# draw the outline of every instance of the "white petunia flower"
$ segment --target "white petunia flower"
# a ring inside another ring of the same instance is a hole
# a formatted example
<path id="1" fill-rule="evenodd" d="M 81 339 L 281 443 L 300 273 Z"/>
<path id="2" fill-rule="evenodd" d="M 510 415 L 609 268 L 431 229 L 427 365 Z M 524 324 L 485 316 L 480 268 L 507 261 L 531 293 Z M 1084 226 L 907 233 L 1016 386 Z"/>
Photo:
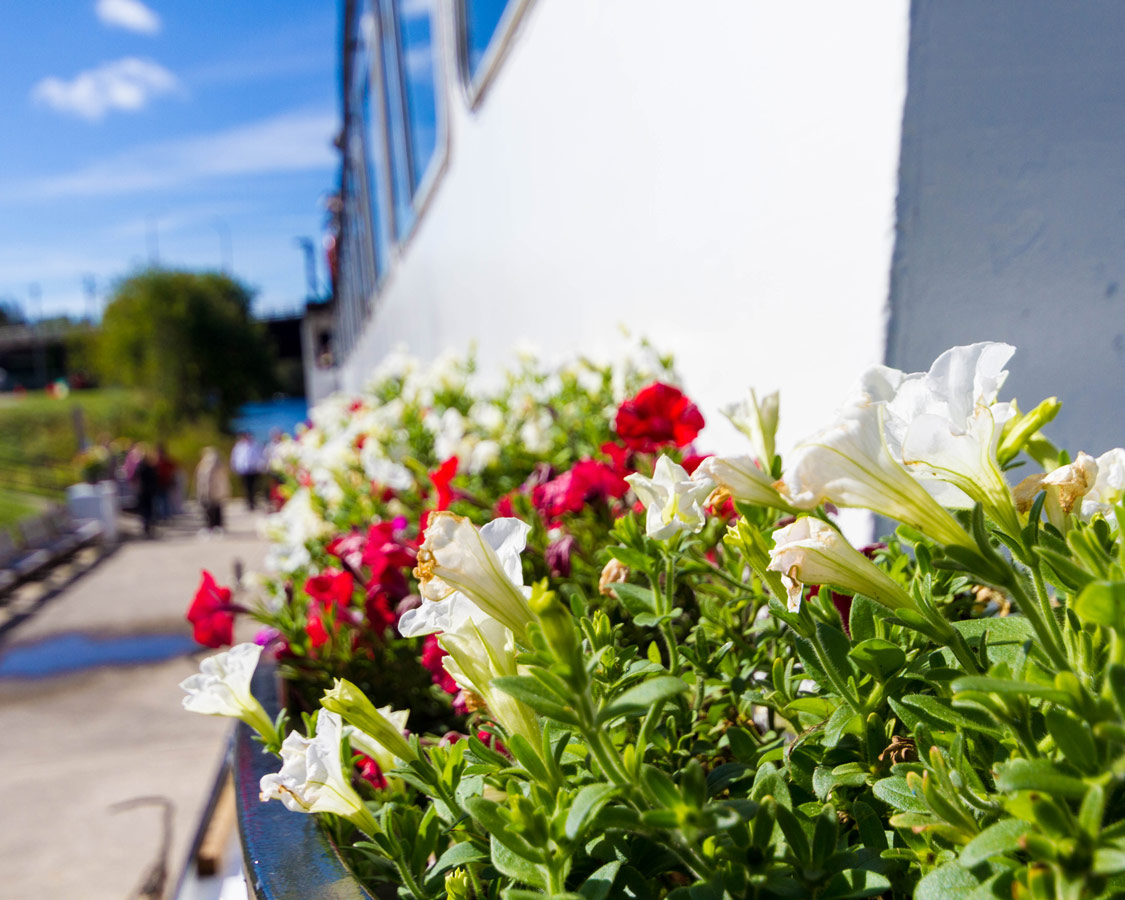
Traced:
<path id="1" fill-rule="evenodd" d="M 996 458 L 1003 424 L 1013 414 L 1010 404 L 997 402 L 997 395 L 1008 374 L 1004 367 L 1016 348 L 1004 343 L 983 342 L 949 349 L 936 359 L 928 372 L 906 375 L 887 404 L 886 431 L 892 450 L 917 477 L 943 481 L 984 506 L 987 513 L 1010 533 L 1018 533 L 1019 523 L 1012 496 Z M 938 495 L 946 505 L 953 505 L 949 495 Z"/>
<path id="2" fill-rule="evenodd" d="M 254 643 L 239 643 L 226 651 L 202 660 L 199 672 L 180 683 L 180 687 L 188 694 L 182 701 L 184 709 L 206 715 L 216 715 L 240 719 L 252 727 L 263 737 L 276 739 L 276 733 L 272 722 L 259 701 L 251 693 L 250 682 L 264 648 Z"/>
<path id="3" fill-rule="evenodd" d="M 479 530 L 467 519 L 446 511 L 438 511 L 430 517 L 423 544 L 418 553 L 415 575 L 419 580 L 423 603 L 403 616 L 399 624 L 400 634 L 411 636 L 445 629 L 439 623 L 452 615 L 453 608 L 460 603 L 456 596 L 459 591 L 474 605 L 522 638 L 532 617 L 526 598 L 520 558 L 530 526 L 515 518 L 495 519 Z"/>
<path id="4" fill-rule="evenodd" d="M 541 733 L 537 717 L 533 711 L 522 702 L 494 688 L 492 683 L 495 678 L 520 674 L 516 661 L 517 651 L 511 631 L 489 616 L 481 620 L 464 619 L 455 628 L 440 635 L 439 642 L 449 655 L 443 658 L 443 666 L 459 686 L 481 697 L 496 720 L 508 733 L 522 735 L 535 747 L 541 746 Z"/>
<path id="5" fill-rule="evenodd" d="M 697 480 L 689 476 L 682 466 L 675 463 L 668 457 L 663 455 L 657 460 L 652 479 L 636 473 L 626 477 L 646 509 L 646 534 L 657 540 L 665 540 L 682 531 L 695 533 L 701 530 L 706 522 L 706 516 L 702 505 L 716 484 L 704 475 Z"/>
<path id="6" fill-rule="evenodd" d="M 757 466 L 754 459 L 748 456 L 728 457 L 711 456 L 704 460 L 691 476 L 693 480 L 700 481 L 707 479 L 729 492 L 734 499 L 767 507 L 782 508 L 786 505 L 773 485 L 773 480 Z"/>
<path id="7" fill-rule="evenodd" d="M 720 411 L 730 420 L 732 424 L 747 436 L 757 457 L 767 469 L 771 467 L 775 453 L 775 443 L 779 414 L 779 393 L 775 391 L 760 398 L 752 387 L 748 397 L 740 402 L 723 407 Z"/>
<path id="8" fill-rule="evenodd" d="M 845 407 L 834 424 L 798 445 L 787 457 L 783 478 L 775 486 L 792 507 L 811 510 L 824 502 L 872 510 L 917 528 L 941 543 L 975 547 L 975 543 L 958 523 L 892 455 L 885 438 L 883 423 L 885 406 L 880 402 L 865 402 Z"/>
<path id="9" fill-rule="evenodd" d="M 808 584 L 826 584 L 869 597 L 892 609 L 914 606 L 912 600 L 900 586 L 848 543 L 836 529 L 819 519 L 804 516 L 792 524 L 774 531 L 775 546 L 770 555 L 769 570 L 780 572 L 788 594 L 788 606 L 791 613 L 800 610 L 803 585 Z"/>
<path id="10" fill-rule="evenodd" d="M 294 732 L 288 735 L 281 747 L 282 767 L 279 772 L 263 776 L 260 782 L 260 800 L 280 799 L 289 810 L 307 813 L 331 813 L 348 819 L 369 835 L 377 834 L 378 828 L 373 816 L 343 773 L 342 754 L 343 724 L 338 714 L 322 709 L 318 714 L 314 739 L 306 738 Z"/>

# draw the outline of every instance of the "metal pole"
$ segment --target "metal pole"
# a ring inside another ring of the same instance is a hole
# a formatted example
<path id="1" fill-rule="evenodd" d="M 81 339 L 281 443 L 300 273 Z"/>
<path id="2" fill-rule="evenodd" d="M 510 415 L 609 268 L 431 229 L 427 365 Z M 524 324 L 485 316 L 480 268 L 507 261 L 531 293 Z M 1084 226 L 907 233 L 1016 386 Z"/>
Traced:
<path id="1" fill-rule="evenodd" d="M 158 230 L 158 216 L 154 213 L 150 213 L 147 217 L 147 238 L 149 262 L 149 266 L 155 268 L 159 266 Z"/>
<path id="2" fill-rule="evenodd" d="M 304 251 L 307 287 L 307 301 L 315 301 L 318 297 L 318 292 L 316 268 L 316 254 L 314 241 L 307 237 L 299 237 L 294 240 Z"/>
<path id="3" fill-rule="evenodd" d="M 86 275 L 83 279 L 83 284 L 86 296 L 86 317 L 88 322 L 93 324 L 95 317 L 97 301 L 96 298 L 96 278 L 92 275 Z"/>
<path id="4" fill-rule="evenodd" d="M 214 224 L 219 235 L 220 245 L 221 270 L 228 275 L 231 273 L 233 265 L 233 254 L 231 234 L 229 227 L 224 219 L 217 219 Z"/>
<path id="5" fill-rule="evenodd" d="M 43 311 L 42 306 L 42 292 L 39 283 L 32 283 L 29 287 L 29 312 L 33 311 L 35 318 L 32 324 L 36 379 L 38 386 L 42 388 L 47 386 L 46 355 L 45 337 L 42 330 Z"/>

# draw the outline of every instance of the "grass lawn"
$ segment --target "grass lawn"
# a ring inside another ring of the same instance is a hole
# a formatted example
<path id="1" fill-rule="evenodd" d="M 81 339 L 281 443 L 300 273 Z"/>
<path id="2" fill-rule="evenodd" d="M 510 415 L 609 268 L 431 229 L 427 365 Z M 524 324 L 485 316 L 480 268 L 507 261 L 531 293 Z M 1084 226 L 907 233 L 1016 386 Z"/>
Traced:
<path id="1" fill-rule="evenodd" d="M 39 498 L 29 495 L 14 492 L 0 487 L 0 529 L 12 530 L 18 521 L 39 511 L 43 505 L 43 501 Z"/>
<path id="2" fill-rule="evenodd" d="M 0 394 L 0 484 L 9 489 L 24 486 L 57 492 L 60 485 L 79 480 L 80 472 L 74 461 L 79 451 L 78 428 L 79 422 L 87 441 L 93 443 L 109 440 L 164 442 L 170 454 L 190 473 L 198 461 L 203 447 L 212 445 L 227 454 L 234 439 L 222 433 L 208 420 L 171 422 L 159 415 L 152 400 L 140 391 L 111 388 L 75 391 L 64 398 L 53 397 L 41 391 L 20 395 Z M 42 485 L 27 480 L 38 469 L 43 473 Z"/>

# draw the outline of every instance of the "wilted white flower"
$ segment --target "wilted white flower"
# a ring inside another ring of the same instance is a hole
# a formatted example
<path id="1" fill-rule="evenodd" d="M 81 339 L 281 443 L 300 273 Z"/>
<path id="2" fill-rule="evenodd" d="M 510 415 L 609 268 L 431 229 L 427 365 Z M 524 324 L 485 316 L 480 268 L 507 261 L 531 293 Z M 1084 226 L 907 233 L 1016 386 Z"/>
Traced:
<path id="1" fill-rule="evenodd" d="M 182 700 L 184 709 L 202 714 L 223 716 L 240 719 L 252 727 L 266 739 L 276 739 L 276 732 L 272 722 L 259 701 L 251 693 L 250 684 L 263 648 L 255 643 L 246 642 L 235 645 L 226 651 L 204 659 L 200 665 L 200 672 L 185 679 L 179 686 L 188 694 Z"/>
<path id="2" fill-rule="evenodd" d="M 775 391 L 759 399 L 755 390 L 751 387 L 748 397 L 740 402 L 723 407 L 720 411 L 730 420 L 733 425 L 745 434 L 758 458 L 767 469 L 771 468 L 775 453 L 775 443 L 779 413 L 779 393 Z"/>
<path id="3" fill-rule="evenodd" d="M 663 455 L 657 460 L 652 478 L 635 473 L 626 477 L 646 509 L 646 534 L 657 540 L 665 540 L 682 531 L 694 533 L 700 531 L 706 522 L 706 516 L 702 505 L 716 484 L 704 475 L 697 480 L 693 479 L 682 466 L 675 463 L 668 457 Z"/>
<path id="4" fill-rule="evenodd" d="M 767 507 L 784 508 L 786 505 L 773 485 L 773 479 L 760 469 L 750 456 L 726 457 L 711 456 L 704 460 L 696 469 L 691 478 L 697 481 L 708 480 L 729 492 L 734 499 Z"/>
<path id="5" fill-rule="evenodd" d="M 294 732 L 288 735 L 281 747 L 282 767 L 280 772 L 263 776 L 260 782 L 260 800 L 280 799 L 285 806 L 292 811 L 310 813 L 331 813 L 348 819 L 369 835 L 377 834 L 378 828 L 373 817 L 343 772 L 342 755 L 343 724 L 337 713 L 322 709 L 318 714 L 314 739 L 306 738 Z"/>
<path id="6" fill-rule="evenodd" d="M 1040 491 L 1047 491 L 1044 506 L 1049 521 L 1060 531 L 1065 531 L 1067 517 L 1077 502 L 1094 488 L 1098 474 L 1097 462 L 1086 453 L 1080 452 L 1072 463 L 1059 467 L 1048 473 L 1037 473 L 1024 478 L 1012 491 L 1019 513 L 1027 513 Z"/>
<path id="7" fill-rule="evenodd" d="M 522 638 L 532 617 L 525 595 L 520 557 L 530 526 L 515 518 L 495 519 L 479 530 L 467 519 L 447 511 L 439 511 L 430 517 L 423 544 L 419 550 L 415 572 L 423 599 L 422 605 L 404 615 L 399 624 L 400 633 L 408 636 L 446 629 L 436 623 L 451 614 L 449 609 L 458 602 L 454 595 L 460 591 L 477 607 Z"/>
<path id="8" fill-rule="evenodd" d="M 780 572 L 788 594 L 788 607 L 793 613 L 800 609 L 803 585 L 808 584 L 827 584 L 871 598 L 892 609 L 912 607 L 914 602 L 899 585 L 847 542 L 837 530 L 822 520 L 810 517 L 802 517 L 792 524 L 774 531 L 775 546 L 770 555 L 769 570 Z"/>
<path id="9" fill-rule="evenodd" d="M 975 547 L 975 543 L 959 524 L 903 466 L 893 458 L 886 442 L 883 425 L 884 405 L 880 402 L 860 402 L 843 409 L 832 426 L 802 442 L 787 456 L 783 479 L 775 486 L 790 505 L 799 509 L 812 509 L 825 502 L 868 509 L 913 526 L 941 543 Z"/>
<path id="10" fill-rule="evenodd" d="M 1115 448 L 1098 457 L 1096 461 L 1097 473 L 1093 487 L 1083 500 L 1081 508 L 1081 517 L 1086 520 L 1100 514 L 1112 521 L 1115 519 L 1114 508 L 1125 496 L 1125 449 Z"/>

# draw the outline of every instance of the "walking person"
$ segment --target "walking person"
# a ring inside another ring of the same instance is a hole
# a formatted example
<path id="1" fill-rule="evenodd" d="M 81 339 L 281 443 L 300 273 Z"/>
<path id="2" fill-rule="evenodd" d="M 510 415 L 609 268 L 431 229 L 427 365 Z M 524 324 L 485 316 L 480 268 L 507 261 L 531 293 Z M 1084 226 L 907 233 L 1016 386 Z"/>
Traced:
<path id="1" fill-rule="evenodd" d="M 204 515 L 204 525 L 199 534 L 221 534 L 223 530 L 223 505 L 230 495 L 230 483 L 228 470 L 219 453 L 212 447 L 205 447 L 195 472 L 195 495 Z"/>
<path id="2" fill-rule="evenodd" d="M 249 432 L 241 432 L 231 452 L 231 468 L 241 480 L 245 491 L 248 510 L 255 510 L 255 496 L 259 477 L 266 467 L 264 450 Z"/>
<path id="3" fill-rule="evenodd" d="M 156 499 L 158 491 L 157 453 L 148 445 L 142 447 L 142 453 L 135 469 L 135 477 L 137 492 L 137 507 L 143 523 L 145 538 L 155 537 Z"/>

